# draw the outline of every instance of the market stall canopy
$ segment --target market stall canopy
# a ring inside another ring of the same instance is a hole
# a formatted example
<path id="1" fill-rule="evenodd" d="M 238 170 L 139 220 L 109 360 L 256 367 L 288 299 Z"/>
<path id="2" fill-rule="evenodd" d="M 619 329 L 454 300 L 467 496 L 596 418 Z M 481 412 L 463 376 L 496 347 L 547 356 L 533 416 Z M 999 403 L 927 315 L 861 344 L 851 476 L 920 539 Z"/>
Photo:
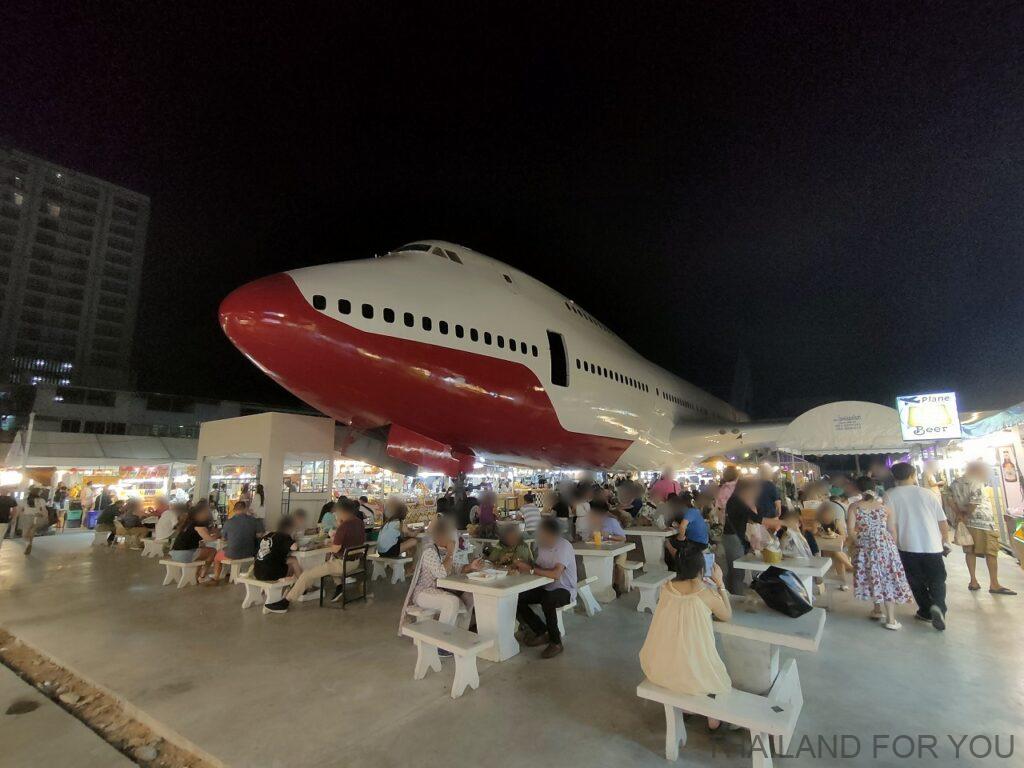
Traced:
<path id="1" fill-rule="evenodd" d="M 1019 403 L 999 412 L 973 415 L 982 418 L 974 418 L 961 416 L 961 428 L 965 437 L 977 438 L 1010 428 L 1024 422 L 1024 403 Z"/>
<path id="2" fill-rule="evenodd" d="M 902 439 L 899 416 L 894 408 L 873 403 L 857 401 L 840 401 L 811 409 L 792 421 L 779 438 L 777 443 L 780 450 L 798 454 L 825 455 L 899 453 L 909 451 L 911 446 Z"/>
<path id="3" fill-rule="evenodd" d="M 103 435 L 34 431 L 29 442 L 27 457 L 24 450 L 25 434 L 20 431 L 9 449 L 5 462 L 6 467 L 35 466 L 78 467 L 92 464 L 103 465 L 161 464 L 175 462 L 195 462 L 197 455 L 197 441 L 193 439 L 143 436 Z"/>

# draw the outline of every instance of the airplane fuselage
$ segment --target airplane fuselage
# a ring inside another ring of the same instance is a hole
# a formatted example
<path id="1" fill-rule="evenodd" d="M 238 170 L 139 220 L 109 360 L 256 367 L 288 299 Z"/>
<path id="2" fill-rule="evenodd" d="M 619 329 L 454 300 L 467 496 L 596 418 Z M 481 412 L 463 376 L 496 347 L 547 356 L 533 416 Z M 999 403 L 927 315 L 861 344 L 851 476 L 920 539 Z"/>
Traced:
<path id="1" fill-rule="evenodd" d="M 363 430 L 392 424 L 476 458 L 529 464 L 600 469 L 655 469 L 683 458 L 668 439 L 673 426 L 683 421 L 738 422 L 747 418 L 727 404 L 644 359 L 578 305 L 519 270 L 466 248 L 439 241 L 420 241 L 380 258 L 303 268 L 257 280 L 231 293 L 221 305 L 221 325 L 234 344 L 278 383 L 321 412 Z"/>

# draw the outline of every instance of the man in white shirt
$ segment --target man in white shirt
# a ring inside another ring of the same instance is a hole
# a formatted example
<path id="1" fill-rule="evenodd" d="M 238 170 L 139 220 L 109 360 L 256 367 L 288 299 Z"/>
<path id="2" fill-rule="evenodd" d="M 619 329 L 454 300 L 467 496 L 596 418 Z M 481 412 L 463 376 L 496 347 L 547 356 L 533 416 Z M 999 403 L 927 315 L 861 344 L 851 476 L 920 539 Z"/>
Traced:
<path id="1" fill-rule="evenodd" d="M 525 533 L 534 533 L 539 525 L 541 520 L 541 510 L 536 504 L 536 496 L 531 492 L 527 492 L 524 497 L 525 505 L 517 511 L 524 521 Z"/>
<path id="2" fill-rule="evenodd" d="M 948 524 L 941 504 L 935 494 L 917 485 L 916 469 L 910 463 L 897 463 L 890 468 L 897 485 L 885 493 L 884 502 L 893 513 L 897 536 L 897 545 L 907 579 L 919 608 L 915 615 L 919 620 L 930 621 L 937 630 L 945 630 L 946 596 L 946 572 L 943 560 L 945 552 L 944 542 L 948 531 Z"/>
<path id="3" fill-rule="evenodd" d="M 183 511 L 181 505 L 175 503 L 162 512 L 153 530 L 153 539 L 159 541 L 165 541 L 171 539 L 178 522 L 179 516 Z"/>

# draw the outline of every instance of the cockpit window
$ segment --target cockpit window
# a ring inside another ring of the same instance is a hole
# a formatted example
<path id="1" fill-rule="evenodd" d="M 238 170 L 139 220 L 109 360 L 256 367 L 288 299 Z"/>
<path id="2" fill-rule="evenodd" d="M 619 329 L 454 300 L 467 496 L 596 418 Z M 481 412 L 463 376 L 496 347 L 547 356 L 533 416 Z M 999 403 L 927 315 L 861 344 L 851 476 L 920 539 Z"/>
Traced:
<path id="1" fill-rule="evenodd" d="M 454 252 L 449 250 L 444 250 L 450 260 L 456 263 L 461 264 L 463 263 L 460 257 Z"/>

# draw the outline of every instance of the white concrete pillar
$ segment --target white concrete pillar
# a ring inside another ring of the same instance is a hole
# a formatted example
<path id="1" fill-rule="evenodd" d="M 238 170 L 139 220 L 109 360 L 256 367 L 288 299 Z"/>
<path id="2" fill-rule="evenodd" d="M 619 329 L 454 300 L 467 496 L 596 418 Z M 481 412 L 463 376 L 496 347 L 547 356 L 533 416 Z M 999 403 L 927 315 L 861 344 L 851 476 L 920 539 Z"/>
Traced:
<path id="1" fill-rule="evenodd" d="M 193 504 L 202 498 L 208 498 L 210 491 L 210 486 L 211 464 L 210 457 L 204 456 L 200 456 L 197 460 L 197 468 L 193 496 Z"/>
<path id="2" fill-rule="evenodd" d="M 267 530 L 275 529 L 281 516 L 282 483 L 285 458 L 284 452 L 271 449 L 267 454 L 261 455 L 260 483 L 264 486 L 265 497 L 265 523 Z"/>

